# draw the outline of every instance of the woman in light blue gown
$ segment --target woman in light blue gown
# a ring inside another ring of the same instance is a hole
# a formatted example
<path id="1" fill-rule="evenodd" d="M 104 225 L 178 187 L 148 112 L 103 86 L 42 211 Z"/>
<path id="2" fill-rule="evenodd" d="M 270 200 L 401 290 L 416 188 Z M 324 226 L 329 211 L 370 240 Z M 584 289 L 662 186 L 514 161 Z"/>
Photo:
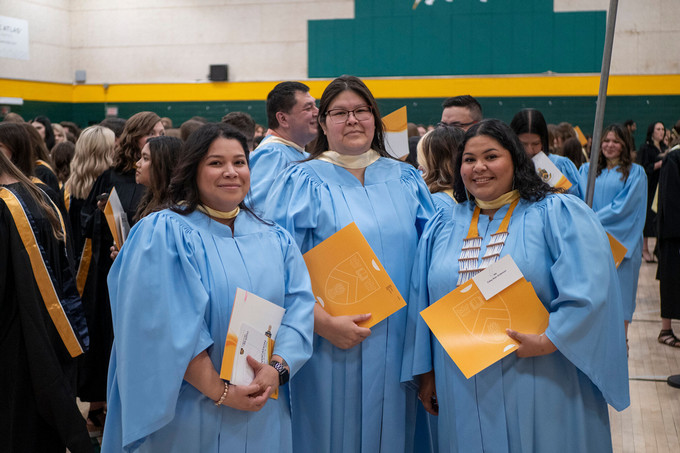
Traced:
<path id="1" fill-rule="evenodd" d="M 611 125 L 602 132 L 601 152 L 599 156 L 592 207 L 605 230 L 623 245 L 627 250 L 624 258 L 617 269 L 621 294 L 626 332 L 634 314 L 639 272 L 642 259 L 643 233 L 647 203 L 647 178 L 643 167 L 632 162 L 632 155 L 623 128 L 618 125 Z M 580 170 L 582 181 L 582 186 L 586 187 L 590 163 L 585 163 Z"/>
<path id="2" fill-rule="evenodd" d="M 343 76 L 330 83 L 322 95 L 319 112 L 319 135 L 309 159 L 285 170 L 272 187 L 266 203 L 265 216 L 279 223 L 292 234 L 302 252 L 306 252 L 354 221 L 402 295 L 407 298 L 414 254 L 423 226 L 434 210 L 428 189 L 414 167 L 389 157 L 384 146 L 384 129 L 376 101 L 362 81 L 353 76 Z M 314 354 L 291 384 L 294 445 L 295 453 L 358 452 L 370 453 L 411 451 L 413 447 L 417 405 L 415 389 L 399 382 L 407 310 L 402 309 L 369 329 L 357 326 L 358 322 L 368 319 L 369 314 L 332 317 L 317 303 L 315 310 Z"/>
<path id="3" fill-rule="evenodd" d="M 292 452 L 289 392 L 285 374 L 293 376 L 310 356 L 313 325 L 313 297 L 306 267 L 293 239 L 282 228 L 259 219 L 242 203 L 249 189 L 248 149 L 244 136 L 229 126 L 222 124 L 207 124 L 195 132 L 186 143 L 171 184 L 172 208 L 149 214 L 136 224 L 114 263 L 108 278 L 115 335 L 108 380 L 108 409 L 102 452 Z M 242 288 L 286 309 L 275 343 L 272 364 L 260 364 L 248 358 L 256 376 L 250 385 L 237 386 L 221 380 L 219 374 L 236 288 Z M 278 399 L 268 398 L 278 388 Z"/>
<path id="4" fill-rule="evenodd" d="M 420 379 L 419 397 L 430 412 L 438 414 L 439 452 L 447 452 L 606 452 L 612 450 L 607 403 L 622 411 L 629 403 L 628 380 L 622 311 L 614 263 L 605 233 L 596 216 L 582 201 L 571 195 L 560 193 L 541 181 L 517 137 L 508 126 L 497 120 L 484 120 L 467 131 L 456 166 L 455 195 L 460 204 L 455 205 L 452 218 L 439 212 L 429 222 L 419 244 L 413 275 L 409 311 L 403 380 Z M 507 334 L 519 343 L 518 350 L 467 379 L 432 334 L 419 312 L 437 301 L 501 256 L 511 256 L 549 313 L 549 326 L 543 335 L 526 334 L 508 329 Z M 479 241 L 466 239 L 473 226 L 477 226 Z M 502 228 L 504 219 L 510 223 L 505 233 Z M 486 247 L 494 235 L 496 246 Z M 490 253 L 489 259 L 481 260 L 485 250 Z M 464 242 L 468 254 L 462 254 Z"/>
<path id="5" fill-rule="evenodd" d="M 523 109 L 514 116 L 510 124 L 510 126 L 518 137 L 529 157 L 532 158 L 542 150 L 558 169 L 569 181 L 572 185 L 567 192 L 581 198 L 585 198 L 585 188 L 580 187 L 581 181 L 579 175 L 579 171 L 570 159 L 550 152 L 549 141 L 549 135 L 546 122 L 541 112 L 535 109 Z"/>

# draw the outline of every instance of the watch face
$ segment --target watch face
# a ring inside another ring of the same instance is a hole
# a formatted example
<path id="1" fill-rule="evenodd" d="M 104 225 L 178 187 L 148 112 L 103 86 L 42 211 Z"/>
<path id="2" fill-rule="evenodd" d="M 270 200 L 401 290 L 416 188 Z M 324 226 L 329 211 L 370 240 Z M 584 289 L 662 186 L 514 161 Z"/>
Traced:
<path id="1" fill-rule="evenodd" d="M 288 382 L 289 378 L 289 373 L 282 363 L 275 361 L 273 361 L 269 364 L 276 369 L 279 374 L 279 385 L 283 385 Z"/>

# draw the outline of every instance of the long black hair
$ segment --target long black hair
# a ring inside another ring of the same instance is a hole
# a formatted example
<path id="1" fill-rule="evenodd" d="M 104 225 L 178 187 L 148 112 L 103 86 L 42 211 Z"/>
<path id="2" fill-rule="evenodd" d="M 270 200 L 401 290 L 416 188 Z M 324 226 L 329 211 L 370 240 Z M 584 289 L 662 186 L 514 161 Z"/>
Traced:
<path id="1" fill-rule="evenodd" d="M 655 146 L 653 139 L 653 135 L 655 128 L 656 124 L 661 124 L 664 128 L 664 135 L 666 129 L 664 124 L 660 121 L 655 121 L 650 123 L 647 129 L 645 143 L 650 145 Z M 660 151 L 665 151 L 666 147 L 665 143 L 661 138 L 659 145 Z"/>
<path id="2" fill-rule="evenodd" d="M 313 159 L 329 149 L 328 140 L 321 126 L 322 123 L 326 121 L 326 117 L 331 103 L 337 96 L 346 91 L 352 91 L 362 98 L 371 109 L 374 117 L 375 130 L 373 139 L 371 144 L 371 148 L 378 152 L 381 156 L 391 158 L 385 147 L 385 131 L 378 106 L 377 102 L 368 88 L 360 79 L 354 76 L 344 75 L 333 80 L 325 89 L 320 100 L 317 131 L 318 130 L 317 139 L 314 139 L 309 159 Z"/>
<path id="3" fill-rule="evenodd" d="M 514 116 L 510 124 L 511 128 L 517 136 L 524 133 L 529 133 L 538 135 L 540 138 L 542 146 L 542 151 L 546 154 L 550 154 L 549 140 L 549 136 L 547 124 L 541 112 L 535 109 L 523 109 Z"/>
<path id="4" fill-rule="evenodd" d="M 549 193 L 563 193 L 562 189 L 552 187 L 546 183 L 537 175 L 534 164 L 525 151 L 517 136 L 507 124 L 497 119 L 486 119 L 470 127 L 461 143 L 455 166 L 454 195 L 457 202 L 463 202 L 469 197 L 460 174 L 466 144 L 471 139 L 478 136 L 487 136 L 498 142 L 501 146 L 509 151 L 514 168 L 513 183 L 513 188 L 518 190 L 522 199 L 537 201 L 542 199 Z"/>
<path id="5" fill-rule="evenodd" d="M 53 129 L 51 121 L 45 116 L 38 116 L 32 120 L 31 124 L 34 122 L 38 122 L 42 124 L 44 128 L 44 142 L 46 146 L 47 151 L 50 153 L 55 144 L 55 138 Z"/>
<path id="6" fill-rule="evenodd" d="M 168 136 L 151 137 L 147 142 L 150 153 L 150 166 L 149 170 L 150 184 L 137 208 L 134 221 L 137 221 L 142 218 L 151 213 L 162 209 L 168 207 L 170 200 L 169 187 L 171 178 L 174 170 L 180 158 L 183 143 L 180 139 Z"/>
<path id="7" fill-rule="evenodd" d="M 169 191 L 170 200 L 173 205 L 170 209 L 180 214 L 185 215 L 192 213 L 200 203 L 200 196 L 197 183 L 198 168 L 213 142 L 219 138 L 231 139 L 239 142 L 245 154 L 248 165 L 250 152 L 244 135 L 233 127 L 224 123 L 207 123 L 192 133 L 184 144 L 181 153 L 181 157 L 171 179 Z M 244 200 L 239 203 L 239 208 L 266 224 L 271 224 L 262 219 L 247 206 Z"/>
<path id="8" fill-rule="evenodd" d="M 633 162 L 630 146 L 626 130 L 620 124 L 611 124 L 602 132 L 601 139 L 600 149 L 609 132 L 613 132 L 622 147 L 617 171 L 618 171 L 622 174 L 621 181 L 626 181 L 629 175 Z M 601 175 L 602 170 L 606 168 L 607 166 L 606 158 L 601 151 L 598 158 L 597 176 Z"/>

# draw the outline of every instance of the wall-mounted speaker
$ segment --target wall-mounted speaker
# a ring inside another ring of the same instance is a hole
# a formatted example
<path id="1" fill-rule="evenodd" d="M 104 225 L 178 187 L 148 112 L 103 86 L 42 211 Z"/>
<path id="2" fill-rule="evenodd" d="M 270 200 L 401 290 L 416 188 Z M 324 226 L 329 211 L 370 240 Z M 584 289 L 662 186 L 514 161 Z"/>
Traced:
<path id="1" fill-rule="evenodd" d="M 86 81 L 86 70 L 76 70 L 75 73 L 75 83 L 85 83 Z"/>
<path id="2" fill-rule="evenodd" d="M 210 65 L 210 69 L 209 80 L 214 81 L 228 81 L 228 65 Z"/>

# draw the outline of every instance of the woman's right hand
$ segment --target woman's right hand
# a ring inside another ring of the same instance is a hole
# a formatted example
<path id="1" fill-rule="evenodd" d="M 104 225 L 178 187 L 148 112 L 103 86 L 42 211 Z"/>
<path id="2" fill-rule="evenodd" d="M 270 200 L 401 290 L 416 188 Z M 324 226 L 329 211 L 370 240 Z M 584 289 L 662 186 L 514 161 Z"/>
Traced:
<path id="1" fill-rule="evenodd" d="M 326 312 L 323 308 L 317 305 L 314 310 L 315 318 L 315 332 L 332 343 L 335 346 L 341 349 L 349 349 L 357 345 L 367 338 L 372 333 L 369 328 L 360 327 L 358 324 L 371 318 L 371 313 L 351 316 L 332 316 Z"/>
<path id="2" fill-rule="evenodd" d="M 272 388 L 268 387 L 264 393 L 261 393 L 259 385 L 255 384 L 248 385 L 230 385 L 228 393 L 223 404 L 235 409 L 239 410 L 255 412 L 261 410 L 271 395 Z M 259 396 L 250 396 L 253 395 L 257 395 L 259 392 Z"/>
<path id="3" fill-rule="evenodd" d="M 422 403 L 426 411 L 431 414 L 437 416 L 439 408 L 437 399 L 434 370 L 419 376 L 419 387 L 418 398 Z"/>

